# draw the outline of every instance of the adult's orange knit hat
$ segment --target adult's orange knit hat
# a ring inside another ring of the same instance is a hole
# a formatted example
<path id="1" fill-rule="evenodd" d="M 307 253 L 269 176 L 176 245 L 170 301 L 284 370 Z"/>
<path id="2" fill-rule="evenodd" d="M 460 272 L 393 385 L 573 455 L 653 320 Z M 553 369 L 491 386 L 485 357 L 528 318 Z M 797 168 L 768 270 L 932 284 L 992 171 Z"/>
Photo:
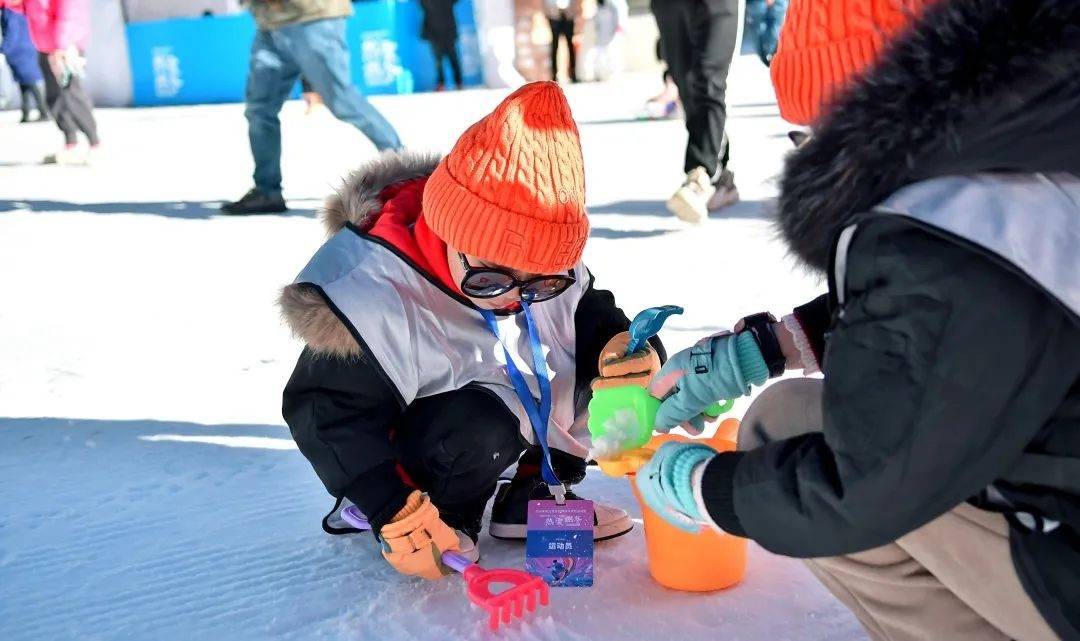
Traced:
<path id="1" fill-rule="evenodd" d="M 806 125 L 814 123 L 837 94 L 857 73 L 874 63 L 896 33 L 909 25 L 933 0 L 791 0 L 781 32 L 777 52 L 771 64 L 771 74 L 782 117 L 792 123 Z"/>
<path id="2" fill-rule="evenodd" d="M 584 171 L 578 131 L 562 89 L 554 82 L 536 82 L 525 85 L 506 98 L 493 112 L 468 128 L 426 183 L 423 199 L 423 215 L 433 232 L 455 249 L 504 266 L 528 272 L 550 274 L 566 271 L 580 260 L 590 228 L 585 211 Z"/>

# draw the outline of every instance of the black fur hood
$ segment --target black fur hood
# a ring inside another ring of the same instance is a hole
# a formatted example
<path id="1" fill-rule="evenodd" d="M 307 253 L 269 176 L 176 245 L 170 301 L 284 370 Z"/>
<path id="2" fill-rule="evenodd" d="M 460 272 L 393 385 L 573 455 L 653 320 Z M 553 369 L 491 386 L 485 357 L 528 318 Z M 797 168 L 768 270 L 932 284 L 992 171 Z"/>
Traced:
<path id="1" fill-rule="evenodd" d="M 835 102 L 809 141 L 788 157 L 780 185 L 778 224 L 793 253 L 812 269 L 825 270 L 838 231 L 905 185 L 936 176 L 998 170 L 1033 172 L 1067 171 L 1080 175 L 1080 0 L 940 0 Z"/>

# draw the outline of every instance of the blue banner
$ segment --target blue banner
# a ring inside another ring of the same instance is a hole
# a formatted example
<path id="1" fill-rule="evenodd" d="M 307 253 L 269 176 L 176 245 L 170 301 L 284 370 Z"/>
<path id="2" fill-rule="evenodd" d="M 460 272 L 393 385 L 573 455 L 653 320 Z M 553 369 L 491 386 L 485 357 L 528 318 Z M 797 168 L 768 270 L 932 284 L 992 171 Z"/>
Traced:
<path id="1" fill-rule="evenodd" d="M 243 100 L 251 44 L 255 34 L 255 24 L 249 13 L 232 16 L 180 19 L 127 25 L 127 37 L 133 84 L 133 105 L 156 105 L 234 102 Z"/>
<path id="2" fill-rule="evenodd" d="M 175 19 L 126 25 L 133 82 L 133 105 L 176 105 L 243 101 L 251 45 L 257 27 L 249 13 L 233 15 Z M 354 82 L 365 95 L 398 94 L 432 90 L 435 86 L 435 62 L 429 43 L 420 39 L 422 12 L 418 0 L 368 0 L 354 3 L 355 14 L 347 21 L 347 36 L 351 53 L 351 74 Z M 466 87 L 482 84 L 478 38 L 471 0 L 460 0 L 455 8 L 459 32 L 458 50 Z"/>

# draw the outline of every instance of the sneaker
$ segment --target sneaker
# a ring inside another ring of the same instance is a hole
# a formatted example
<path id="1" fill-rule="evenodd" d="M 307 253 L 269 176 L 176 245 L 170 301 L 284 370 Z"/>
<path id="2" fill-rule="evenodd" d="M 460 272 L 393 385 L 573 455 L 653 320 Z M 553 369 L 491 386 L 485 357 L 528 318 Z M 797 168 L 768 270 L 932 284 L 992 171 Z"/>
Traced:
<path id="1" fill-rule="evenodd" d="M 719 178 L 713 185 L 715 190 L 707 205 L 708 211 L 717 211 L 733 204 L 739 201 L 739 194 L 734 182 L 734 173 L 730 170 L 724 167 Z"/>
<path id="2" fill-rule="evenodd" d="M 101 161 L 102 153 L 100 143 L 89 147 L 84 158 L 84 163 L 89 166 L 95 165 Z"/>
<path id="3" fill-rule="evenodd" d="M 644 117 L 652 120 L 671 119 L 678 116 L 678 104 L 677 100 L 661 101 L 655 101 L 651 100 L 645 103 L 644 113 Z"/>
<path id="4" fill-rule="evenodd" d="M 667 207 L 669 211 L 683 221 L 694 223 L 699 223 L 707 218 L 709 210 L 708 206 L 716 191 L 705 168 L 697 167 L 687 174 L 683 184 L 667 202 Z"/>
<path id="5" fill-rule="evenodd" d="M 224 204 L 220 208 L 224 214 L 233 215 L 245 215 L 271 213 L 281 213 L 287 211 L 287 207 L 281 194 L 269 195 L 253 188 L 237 201 Z"/>
<path id="6" fill-rule="evenodd" d="M 516 478 L 500 486 L 493 504 L 489 533 L 493 538 L 505 540 L 525 540 L 527 535 L 527 512 L 529 500 L 544 499 L 554 499 L 548 488 L 538 477 Z M 594 541 L 602 541 L 623 535 L 633 530 L 633 522 L 627 512 L 622 509 L 594 502 Z M 568 490 L 566 499 L 581 499 L 574 492 Z"/>

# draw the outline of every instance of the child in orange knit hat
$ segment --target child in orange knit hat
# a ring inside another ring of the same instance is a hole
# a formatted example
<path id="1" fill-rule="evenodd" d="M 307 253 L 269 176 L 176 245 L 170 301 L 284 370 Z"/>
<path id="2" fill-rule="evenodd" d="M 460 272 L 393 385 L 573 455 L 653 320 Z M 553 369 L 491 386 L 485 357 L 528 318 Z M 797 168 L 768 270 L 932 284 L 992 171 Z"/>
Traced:
<path id="1" fill-rule="evenodd" d="M 352 173 L 338 193 L 328 199 L 323 217 L 331 236 L 280 299 L 285 320 L 306 345 L 284 393 L 283 414 L 299 447 L 332 496 L 355 503 L 371 521 L 389 563 L 405 574 L 436 578 L 444 573 L 439 553 L 453 549 L 475 560 L 482 515 L 502 473 L 517 461 L 516 476 L 500 488 L 492 509 L 491 536 L 524 540 L 528 500 L 549 497 L 584 479 L 587 448 L 574 437 L 583 431 L 592 380 L 608 385 L 646 383 L 664 356 L 659 342 L 624 359 L 629 322 L 609 292 L 593 288 L 593 276 L 580 260 L 588 236 L 582 156 L 577 128 L 563 94 L 555 82 L 526 84 L 465 132 L 446 158 L 390 151 Z M 624 510 L 596 504 L 595 537 L 602 540 L 629 532 L 633 524 Z M 323 523 L 332 532 L 332 513 Z"/>

